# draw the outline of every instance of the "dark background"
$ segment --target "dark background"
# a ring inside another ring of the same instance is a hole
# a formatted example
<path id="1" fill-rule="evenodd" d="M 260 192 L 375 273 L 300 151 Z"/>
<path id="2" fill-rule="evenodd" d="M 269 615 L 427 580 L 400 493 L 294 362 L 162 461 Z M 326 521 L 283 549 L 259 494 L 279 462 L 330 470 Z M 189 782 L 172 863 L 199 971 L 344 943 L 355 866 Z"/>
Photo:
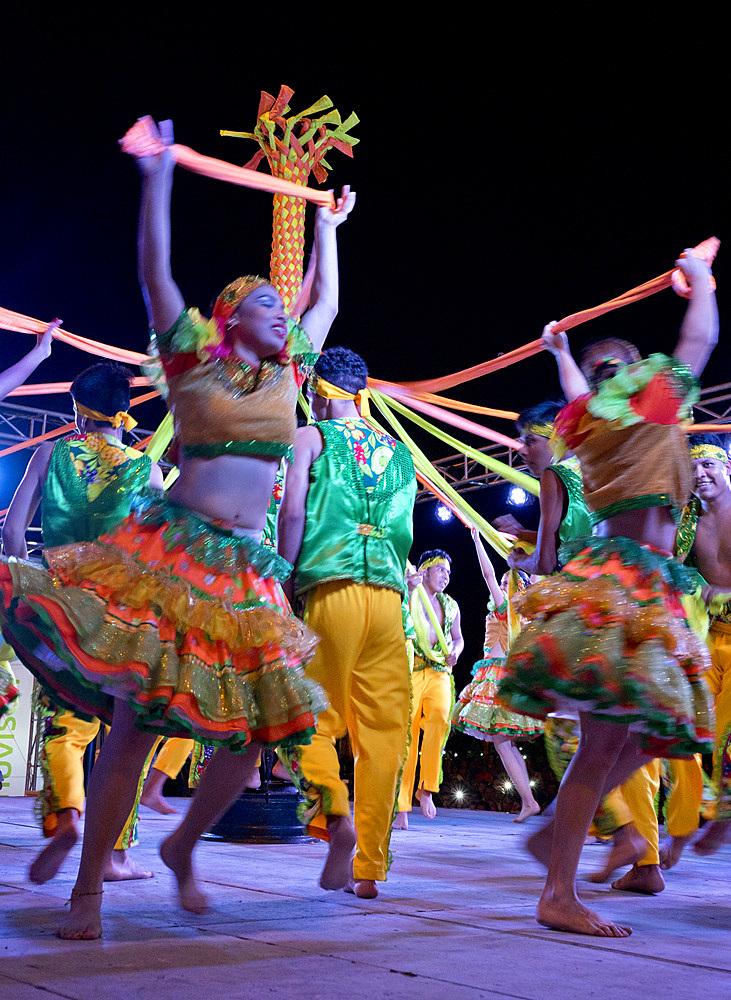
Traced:
<path id="1" fill-rule="evenodd" d="M 218 137 L 219 128 L 253 129 L 261 89 L 276 94 L 282 82 L 294 87 L 294 112 L 327 93 L 345 118 L 353 110 L 360 118 L 354 159 L 332 152 L 331 186 L 350 182 L 359 195 L 355 213 L 340 231 L 341 310 L 330 338 L 362 352 L 376 376 L 395 380 L 434 377 L 480 362 L 537 337 L 546 321 L 598 303 L 668 269 L 681 249 L 722 231 L 726 204 L 727 84 L 721 87 L 712 21 L 691 11 L 674 17 L 623 3 L 589 9 L 592 23 L 573 11 L 536 17 L 524 6 L 505 13 L 454 3 L 429 16 L 425 7 L 277 8 L 235 4 L 207 6 L 184 21 L 180 5 L 122 6 L 4 17 L 0 126 L 0 304 L 41 319 L 61 316 L 72 332 L 144 351 L 147 325 L 136 279 L 135 236 L 138 183 L 133 162 L 118 151 L 117 140 L 140 114 L 174 119 L 177 140 L 209 155 L 244 164 L 255 151 L 254 142 Z M 268 269 L 272 204 L 268 196 L 177 171 L 173 207 L 173 271 L 188 301 L 205 308 L 223 284 L 240 273 Z M 486 593 L 468 535 L 457 522 L 441 526 L 427 503 L 417 507 L 415 555 L 427 547 L 442 546 L 454 555 L 452 592 L 462 607 L 468 645 L 456 675 L 458 688 L 480 654 Z M 642 351 L 673 348 L 684 303 L 669 291 L 580 328 L 571 337 L 575 345 L 611 332 L 635 341 Z M 515 410 L 559 392 L 553 360 L 544 354 L 453 391 L 454 396 Z M 59 343 L 33 380 L 68 380 L 93 359 Z M 27 459 L 21 454 L 0 462 L 0 509 L 8 503 Z M 0 365 L 9 366 L 31 346 L 30 337 L 0 333 Z M 470 494 L 478 509 L 492 516 L 506 509 L 504 489 Z M 709 385 L 729 379 L 723 338 L 703 379 Z M 155 428 L 163 408 L 158 402 L 141 409 L 140 424 Z M 722 316 L 727 256 L 723 247 L 716 267 Z M 41 405 L 66 410 L 69 402 L 48 396 Z M 434 441 L 429 455 L 440 458 L 447 450 Z"/>

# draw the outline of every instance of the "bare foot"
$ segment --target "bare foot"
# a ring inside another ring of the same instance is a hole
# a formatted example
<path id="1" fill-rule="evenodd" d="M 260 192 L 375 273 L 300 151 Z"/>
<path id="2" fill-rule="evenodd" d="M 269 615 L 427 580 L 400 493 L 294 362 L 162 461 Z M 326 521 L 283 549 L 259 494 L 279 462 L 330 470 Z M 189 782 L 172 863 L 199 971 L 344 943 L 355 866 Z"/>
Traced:
<path id="1" fill-rule="evenodd" d="M 177 880 L 180 905 L 186 911 L 201 915 L 210 911 L 207 895 L 198 888 L 194 877 L 190 852 L 179 850 L 176 846 L 174 833 L 162 842 L 160 849 L 160 856 L 165 865 L 172 871 Z"/>
<path id="2" fill-rule="evenodd" d="M 57 937 L 67 940 L 93 940 L 102 937 L 102 927 L 100 914 L 103 891 L 93 892 L 78 892 L 74 889 L 71 896 L 69 914 L 57 931 Z"/>
<path id="3" fill-rule="evenodd" d="M 327 816 L 327 826 L 329 837 L 329 846 L 328 855 L 320 877 L 319 884 L 325 890 L 338 890 L 347 886 L 352 873 L 352 858 L 356 843 L 355 831 L 351 818 L 347 816 Z"/>
<path id="4" fill-rule="evenodd" d="M 61 810 L 58 816 L 58 823 L 55 834 L 45 848 L 40 852 L 31 865 L 29 873 L 30 880 L 36 884 L 43 884 L 55 876 L 69 853 L 78 841 L 78 818 L 76 810 Z"/>
<path id="5" fill-rule="evenodd" d="M 528 838 L 524 843 L 526 850 L 538 861 L 545 867 L 548 867 L 550 859 L 553 840 L 554 826 L 554 821 L 550 820 L 542 828 Z"/>
<path id="6" fill-rule="evenodd" d="M 664 890 L 665 884 L 658 865 L 653 864 L 640 866 L 634 864 L 632 868 L 621 878 L 611 883 L 611 887 L 618 890 L 643 894 L 655 894 Z"/>
<path id="7" fill-rule="evenodd" d="M 416 797 L 420 804 L 422 814 L 427 819 L 433 819 L 436 817 L 437 811 L 432 798 L 432 793 L 423 788 L 416 792 Z"/>
<path id="8" fill-rule="evenodd" d="M 166 815 L 176 814 L 177 810 L 158 792 L 151 789 L 144 788 L 140 800 L 141 804 L 161 814 Z"/>
<path id="9" fill-rule="evenodd" d="M 378 897 L 378 889 L 375 880 L 363 879 L 355 881 L 355 894 L 358 898 L 365 899 L 373 899 Z"/>
<path id="10" fill-rule="evenodd" d="M 632 933 L 631 928 L 622 926 L 606 920 L 580 903 L 576 897 L 559 900 L 547 897 L 545 891 L 539 902 L 536 913 L 537 921 L 544 926 L 565 931 L 588 935 L 621 938 L 627 937 Z"/>
<path id="11" fill-rule="evenodd" d="M 408 812 L 398 812 L 396 815 L 392 825 L 392 830 L 408 830 Z"/>
<path id="12" fill-rule="evenodd" d="M 714 853 L 722 847 L 727 841 L 731 835 L 731 821 L 719 821 L 715 820 L 706 824 L 698 837 L 693 844 L 692 848 L 695 853 L 702 856 L 707 856 Z"/>
<path id="13" fill-rule="evenodd" d="M 251 775 L 248 779 L 246 783 L 245 788 L 253 790 L 258 790 L 261 786 L 261 775 L 258 768 L 253 771 Z"/>
<path id="14" fill-rule="evenodd" d="M 104 882 L 143 879 L 148 879 L 154 877 L 154 872 L 143 868 L 129 857 L 126 850 L 114 849 L 111 854 L 104 868 L 103 877 Z"/>
<path id="15" fill-rule="evenodd" d="M 522 823 L 532 816 L 537 815 L 540 811 L 540 807 L 534 799 L 531 803 L 523 804 L 520 813 L 512 819 L 514 823 Z"/>
<path id="16" fill-rule="evenodd" d="M 660 868 L 663 870 L 669 870 L 677 864 L 681 857 L 684 847 L 693 839 L 693 834 L 685 836 L 669 836 L 664 839 L 659 851 L 660 859 Z"/>
<path id="17" fill-rule="evenodd" d="M 617 829 L 614 835 L 611 852 L 604 868 L 600 871 L 587 876 L 588 880 L 595 883 L 602 883 L 607 881 L 618 868 L 634 865 L 642 858 L 647 849 L 647 841 L 639 833 L 633 823 L 629 823 Z"/>
<path id="18" fill-rule="evenodd" d="M 272 777 L 287 783 L 291 784 L 293 783 L 292 778 L 284 764 L 278 759 L 272 770 Z"/>

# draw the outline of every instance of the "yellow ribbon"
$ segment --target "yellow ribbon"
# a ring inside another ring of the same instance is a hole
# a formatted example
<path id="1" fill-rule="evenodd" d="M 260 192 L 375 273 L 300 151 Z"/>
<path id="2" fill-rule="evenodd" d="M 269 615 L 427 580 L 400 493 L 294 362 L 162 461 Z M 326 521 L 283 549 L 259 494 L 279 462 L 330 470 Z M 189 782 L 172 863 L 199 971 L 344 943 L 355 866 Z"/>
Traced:
<path id="1" fill-rule="evenodd" d="M 137 425 L 137 421 L 126 411 L 119 411 L 113 416 L 109 416 L 87 407 L 75 400 L 74 401 L 78 413 L 95 421 L 110 423 L 113 428 L 119 428 L 123 423 L 125 430 L 130 431 Z"/>
<path id="2" fill-rule="evenodd" d="M 365 387 L 356 394 L 349 393 L 341 388 L 329 382 L 321 377 L 317 377 L 316 381 L 313 380 L 312 391 L 323 398 L 341 400 L 353 400 L 359 408 L 362 416 L 366 417 L 370 416 L 370 409 L 369 405 L 370 391 Z"/>

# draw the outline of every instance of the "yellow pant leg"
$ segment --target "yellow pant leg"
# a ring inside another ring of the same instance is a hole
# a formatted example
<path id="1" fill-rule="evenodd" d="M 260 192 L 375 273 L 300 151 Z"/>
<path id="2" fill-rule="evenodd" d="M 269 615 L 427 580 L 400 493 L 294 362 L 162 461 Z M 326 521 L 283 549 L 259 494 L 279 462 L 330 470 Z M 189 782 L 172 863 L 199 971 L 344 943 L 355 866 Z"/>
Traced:
<path id="1" fill-rule="evenodd" d="M 354 878 L 385 880 L 388 867 L 388 850 L 399 779 L 405 756 L 409 715 L 410 678 L 402 624 L 400 595 L 396 591 L 369 587 L 368 625 L 367 640 L 352 674 L 350 700 L 345 712 L 354 756 L 354 817 L 357 834 L 357 844 L 353 867 Z"/>
<path id="2" fill-rule="evenodd" d="M 596 813 L 590 829 L 590 833 L 605 838 L 613 835 L 616 830 L 632 821 L 632 813 L 625 797 L 623 790 L 624 786 L 617 786 L 602 798 L 599 809 Z"/>
<path id="3" fill-rule="evenodd" d="M 150 769 L 155 751 L 161 738 L 158 738 L 149 753 L 139 776 L 135 800 L 131 811 L 119 836 L 115 845 L 114 850 L 126 850 L 138 843 L 138 832 L 139 806 L 144 784 Z"/>
<path id="4" fill-rule="evenodd" d="M 193 750 L 194 743 L 193 739 L 173 738 L 167 738 L 154 762 L 154 768 L 164 773 L 171 779 L 175 779 Z"/>
<path id="5" fill-rule="evenodd" d="M 311 825 L 325 827 L 327 815 L 350 815 L 348 788 L 340 778 L 340 768 L 335 742 L 347 733 L 345 705 L 349 696 L 351 675 L 362 641 L 362 622 L 358 621 L 358 610 L 348 599 L 349 584 L 322 584 L 307 596 L 306 622 L 321 637 L 315 656 L 305 669 L 307 676 L 318 682 L 326 691 L 331 706 L 318 716 L 317 729 L 310 744 L 298 747 L 296 753 L 300 770 L 307 783 L 317 790 L 322 799 Z M 337 611 L 342 615 L 340 627 L 334 627 L 331 615 Z"/>
<path id="6" fill-rule="evenodd" d="M 653 759 L 634 773 L 621 787 L 622 793 L 632 815 L 633 821 L 639 832 L 648 841 L 648 850 L 638 865 L 659 865 L 659 834 L 655 800 L 660 785 L 660 759 Z"/>
<path id="7" fill-rule="evenodd" d="M 87 722 L 68 710 L 58 709 L 48 722 L 43 744 L 42 763 L 44 778 L 43 804 L 42 809 L 44 830 L 49 836 L 55 828 L 55 814 L 62 809 L 73 808 L 82 814 L 85 802 L 83 759 L 87 747 L 95 738 L 99 730 L 99 720 Z"/>
<path id="8" fill-rule="evenodd" d="M 453 686 L 450 674 L 428 668 L 423 672 L 428 675 L 422 701 L 422 723 L 423 735 L 421 749 L 419 777 L 419 787 L 431 792 L 438 792 L 441 784 L 442 772 L 442 751 L 450 730 L 453 699 Z"/>
<path id="9" fill-rule="evenodd" d="M 409 705 L 409 678 L 401 615 L 400 597 L 396 592 L 375 587 L 339 582 L 319 586 L 307 600 L 307 623 L 322 637 L 317 654 L 305 672 L 324 686 L 332 706 L 318 718 L 317 731 L 310 746 L 298 747 L 297 756 L 303 778 L 322 795 L 322 812 L 326 815 L 349 815 L 348 790 L 341 778 L 334 741 L 348 731 L 354 755 L 354 806 L 357 843 L 354 867 L 355 878 L 384 880 L 386 876 L 389 837 L 398 777 L 404 756 Z"/>
<path id="10" fill-rule="evenodd" d="M 397 807 L 399 812 L 411 812 L 419 748 L 419 742 L 423 710 L 423 698 L 426 685 L 426 670 L 417 670 L 411 676 L 411 719 L 410 740 L 401 778 Z"/>
<path id="11" fill-rule="evenodd" d="M 666 831 L 670 836 L 677 837 L 688 836 L 696 831 L 699 825 L 699 817 L 703 795 L 703 776 L 701 756 L 696 754 L 694 758 L 667 760 L 667 767 L 670 777 L 671 788 L 666 803 Z"/>
<path id="12" fill-rule="evenodd" d="M 716 747 L 714 757 L 714 779 L 718 792 L 716 811 L 716 819 L 727 821 L 731 820 L 731 625 L 714 621 L 709 632 L 707 640 L 711 654 L 712 664 L 711 670 L 705 675 L 714 696 L 716 716 Z"/>

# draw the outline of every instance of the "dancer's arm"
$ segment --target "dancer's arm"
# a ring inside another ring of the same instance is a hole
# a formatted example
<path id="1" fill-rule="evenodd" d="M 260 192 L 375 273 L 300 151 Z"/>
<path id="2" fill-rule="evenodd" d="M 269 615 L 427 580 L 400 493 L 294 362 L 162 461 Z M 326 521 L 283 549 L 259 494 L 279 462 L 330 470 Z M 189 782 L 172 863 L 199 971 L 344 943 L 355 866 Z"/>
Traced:
<path id="1" fill-rule="evenodd" d="M 535 550 L 531 555 L 515 547 L 509 554 L 508 563 L 512 568 L 524 571 L 528 574 L 548 575 L 556 569 L 558 564 L 557 537 L 563 514 L 565 498 L 565 489 L 558 476 L 549 469 L 543 472 L 540 483 L 540 519 Z"/>
<path id="2" fill-rule="evenodd" d="M 561 386 L 566 400 L 570 402 L 589 391 L 589 387 L 587 382 L 570 351 L 566 332 L 552 333 L 558 321 L 552 321 L 544 327 L 541 338 L 545 347 L 556 359 Z"/>
<path id="3" fill-rule="evenodd" d="M 62 321 L 55 318 L 48 326 L 44 332 L 37 334 L 36 345 L 19 361 L 14 365 L 0 373 L 0 403 L 12 391 L 22 385 L 39 365 L 44 360 L 50 356 L 52 347 L 53 332 L 58 328 Z"/>
<path id="4" fill-rule="evenodd" d="M 487 553 L 481 538 L 479 532 L 476 528 L 472 528 L 471 533 L 483 577 L 487 585 L 496 607 L 499 607 L 505 598 L 505 596 L 500 588 L 493 565 Z"/>
<path id="5" fill-rule="evenodd" d="M 715 294 L 711 287 L 710 279 L 711 271 L 709 266 L 702 260 L 692 255 L 692 250 L 685 250 L 686 256 L 679 259 L 676 264 L 682 271 L 691 287 L 691 294 L 680 329 L 679 340 L 674 352 L 675 357 L 689 365 L 695 377 L 700 376 L 718 340 L 719 322 Z"/>
<path id="6" fill-rule="evenodd" d="M 297 429 L 295 444 L 295 458 L 287 470 L 283 500 L 278 519 L 278 552 L 294 566 L 298 557 L 304 535 L 310 466 L 322 451 L 323 443 L 321 434 L 314 425 Z M 291 601 L 293 594 L 293 581 L 291 576 L 284 586 L 285 592 Z"/>
<path id="7" fill-rule="evenodd" d="M 6 516 L 2 533 L 4 555 L 27 559 L 26 532 L 41 501 L 42 490 L 47 474 L 54 442 L 45 442 L 39 446 L 30 459 L 23 477 L 14 495 Z"/>
<path id="8" fill-rule="evenodd" d="M 315 269 L 310 297 L 310 305 L 300 321 L 307 332 L 316 352 L 321 350 L 338 310 L 339 289 L 336 229 L 349 215 L 355 203 L 355 192 L 351 192 L 349 187 L 345 186 L 334 210 L 324 207 L 319 208 L 316 215 L 314 244 Z"/>
<path id="9" fill-rule="evenodd" d="M 164 333 L 171 328 L 184 308 L 184 299 L 172 276 L 170 262 L 170 207 L 174 161 L 168 150 L 157 155 L 138 159 L 137 163 L 142 179 L 141 197 L 138 230 L 138 273 L 142 293 L 145 303 L 150 327 L 159 333 Z M 172 121 L 164 121 L 159 124 L 160 137 L 167 146 L 173 143 Z"/>
<path id="10" fill-rule="evenodd" d="M 164 488 L 164 477 L 161 467 L 156 463 L 152 463 L 150 471 L 149 486 L 153 488 L 163 490 Z"/>
<path id="11" fill-rule="evenodd" d="M 461 628 L 461 616 L 458 608 L 455 617 L 450 633 L 452 641 L 452 650 L 446 659 L 446 664 L 452 667 L 455 666 L 464 648 L 464 640 Z"/>

